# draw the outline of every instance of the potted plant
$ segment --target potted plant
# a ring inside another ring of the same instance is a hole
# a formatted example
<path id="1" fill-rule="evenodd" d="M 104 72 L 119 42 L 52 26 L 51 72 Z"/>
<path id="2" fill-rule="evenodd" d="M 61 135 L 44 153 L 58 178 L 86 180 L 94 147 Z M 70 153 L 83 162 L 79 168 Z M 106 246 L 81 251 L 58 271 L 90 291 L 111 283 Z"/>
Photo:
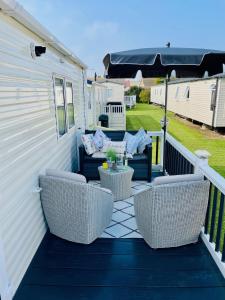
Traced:
<path id="1" fill-rule="evenodd" d="M 110 160 L 111 168 L 115 170 L 117 167 L 117 155 L 116 151 L 112 148 L 110 150 L 109 148 L 106 152 L 106 157 L 109 162 Z"/>

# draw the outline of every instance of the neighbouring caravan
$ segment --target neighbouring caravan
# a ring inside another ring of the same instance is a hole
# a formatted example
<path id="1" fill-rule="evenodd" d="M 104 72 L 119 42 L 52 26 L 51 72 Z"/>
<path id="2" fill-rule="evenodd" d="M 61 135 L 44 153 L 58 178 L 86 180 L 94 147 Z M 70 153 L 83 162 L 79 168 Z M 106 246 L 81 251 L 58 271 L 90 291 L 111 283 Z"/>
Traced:
<path id="1" fill-rule="evenodd" d="M 85 103 L 84 99 L 86 84 L 86 66 L 43 27 L 15 1 L 0 0 L 0 137 L 1 144 L 0 159 L 0 291 L 1 299 L 10 299 L 15 292 L 26 270 L 46 231 L 46 226 L 41 207 L 38 178 L 39 174 L 44 173 L 47 168 L 56 168 L 66 170 L 77 169 L 77 160 L 76 133 L 78 128 L 85 129 Z"/>
<path id="2" fill-rule="evenodd" d="M 88 128 L 91 129 L 96 128 L 96 126 L 100 125 L 99 116 L 103 114 L 108 116 L 108 126 L 112 129 L 125 130 L 126 126 L 126 113 L 124 99 L 124 88 L 123 84 L 113 82 L 105 80 L 92 81 L 88 80 L 88 97 L 87 104 Z"/>
<path id="3" fill-rule="evenodd" d="M 102 113 L 105 105 L 106 105 L 107 101 L 107 87 L 97 82 L 93 82 L 89 80 L 87 82 L 87 86 L 88 94 L 86 103 L 87 119 L 87 128 L 90 129 L 95 129 L 99 124 L 99 117 Z"/>
<path id="4" fill-rule="evenodd" d="M 124 85 L 121 83 L 114 82 L 111 80 L 106 80 L 101 82 L 101 84 L 105 86 L 107 89 L 107 101 L 110 102 L 117 102 L 124 103 Z M 100 84 L 100 81 L 99 82 Z"/>
<path id="5" fill-rule="evenodd" d="M 108 115 L 109 121 L 109 127 L 113 129 L 120 130 L 125 130 L 126 128 L 126 112 L 124 98 L 124 85 L 120 83 L 114 82 L 111 80 L 106 80 L 100 84 L 104 86 L 107 88 L 107 101 L 105 105 L 103 108 L 102 113 Z"/>
<path id="6" fill-rule="evenodd" d="M 199 79 L 176 81 L 170 82 L 168 86 L 168 110 L 169 110 L 179 115 L 199 122 L 215 128 L 225 127 L 225 74 L 216 75 L 216 76 Z M 164 105 L 165 97 L 165 87 L 163 83 L 152 87 L 151 90 L 151 102 L 160 105 Z"/>

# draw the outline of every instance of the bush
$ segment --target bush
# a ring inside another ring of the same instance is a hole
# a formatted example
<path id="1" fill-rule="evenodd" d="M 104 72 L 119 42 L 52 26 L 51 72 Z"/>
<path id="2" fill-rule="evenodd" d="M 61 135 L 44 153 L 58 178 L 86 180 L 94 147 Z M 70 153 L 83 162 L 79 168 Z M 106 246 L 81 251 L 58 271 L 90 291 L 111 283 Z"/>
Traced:
<path id="1" fill-rule="evenodd" d="M 125 92 L 125 95 L 129 96 L 136 95 L 136 101 L 139 102 L 140 102 L 140 96 L 139 98 L 140 93 L 143 89 L 140 87 L 136 86 L 132 86 L 129 90 Z"/>
<path id="2" fill-rule="evenodd" d="M 140 102 L 143 103 L 149 103 L 150 101 L 150 90 L 148 89 L 143 89 L 140 93 L 139 98 L 140 96 Z"/>

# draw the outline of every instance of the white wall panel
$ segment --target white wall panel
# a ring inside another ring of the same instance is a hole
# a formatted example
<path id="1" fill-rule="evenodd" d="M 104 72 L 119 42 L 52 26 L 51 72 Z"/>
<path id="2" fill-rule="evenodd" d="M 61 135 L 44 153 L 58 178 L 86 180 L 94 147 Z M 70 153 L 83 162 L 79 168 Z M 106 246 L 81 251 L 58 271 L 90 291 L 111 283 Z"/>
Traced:
<path id="1" fill-rule="evenodd" d="M 211 104 L 211 85 L 216 84 L 216 78 L 204 80 L 197 80 L 188 82 L 174 83 L 169 84 L 168 89 L 168 110 L 180 115 L 197 121 L 211 126 L 213 118 L 213 111 L 210 110 Z M 165 101 L 165 85 L 159 85 L 151 88 L 151 101 L 156 104 L 164 105 Z M 190 97 L 187 99 L 184 95 L 187 87 L 189 87 Z"/>
<path id="2" fill-rule="evenodd" d="M 43 46 L 43 41 L 14 20 L 0 13 L 0 174 L 1 178 L 0 185 L 0 228 L 6 262 L 6 267 L 13 293 L 15 292 L 30 262 L 46 231 L 46 227 L 41 205 L 39 194 L 34 192 L 38 184 L 38 176 L 49 167 L 70 170 L 77 165 L 76 128 L 83 127 L 84 119 L 83 74 L 81 68 L 77 66 L 48 46 L 45 54 L 38 58 L 33 59 L 30 54 L 30 42 Z M 73 84 L 73 93 L 75 101 L 76 126 L 60 139 L 57 138 L 53 86 L 52 78 L 54 73 L 69 78 Z M 61 57 L 65 63 L 59 62 Z"/>

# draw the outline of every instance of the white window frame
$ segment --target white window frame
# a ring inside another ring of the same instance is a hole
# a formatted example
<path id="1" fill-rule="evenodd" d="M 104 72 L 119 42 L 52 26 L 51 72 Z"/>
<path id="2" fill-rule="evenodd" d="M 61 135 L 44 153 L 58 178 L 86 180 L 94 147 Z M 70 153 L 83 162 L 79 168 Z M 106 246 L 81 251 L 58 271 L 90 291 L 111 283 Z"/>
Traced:
<path id="1" fill-rule="evenodd" d="M 55 109 L 56 126 L 57 138 L 58 140 L 64 137 L 65 136 L 76 126 L 75 111 L 74 95 L 73 88 L 73 81 L 71 78 L 58 74 L 53 74 L 52 78 L 53 82 L 54 103 Z M 55 85 L 55 79 L 62 79 L 63 81 L 63 93 L 65 104 L 65 124 L 66 132 L 62 135 L 59 134 L 59 123 L 57 111 L 57 107 L 55 90 L 56 86 Z M 74 125 L 70 128 L 69 129 L 68 112 L 67 100 L 66 91 L 66 82 L 68 82 L 72 84 L 72 96 L 74 111 Z"/>
<path id="2" fill-rule="evenodd" d="M 74 128 L 76 124 L 75 113 L 75 109 L 74 96 L 73 83 L 71 79 L 65 78 L 65 84 L 64 82 L 65 87 L 66 103 L 66 107 L 67 123 L 67 132 L 68 132 Z M 66 84 L 69 83 L 70 83 L 72 88 L 72 99 L 74 118 L 74 123 L 72 127 L 69 127 L 69 123 L 68 108 L 67 96 L 66 92 L 67 94 L 66 89 Z"/>
<path id="3" fill-rule="evenodd" d="M 112 98 L 113 90 L 112 88 L 107 88 L 107 98 Z"/>
<path id="4" fill-rule="evenodd" d="M 190 86 L 186 86 L 184 93 L 184 95 L 183 95 L 186 100 L 189 101 L 190 99 Z"/>
<path id="5" fill-rule="evenodd" d="M 215 110 L 216 102 L 216 84 L 211 84 L 210 88 L 211 92 L 211 96 L 210 107 L 210 111 L 214 111 Z"/>
<path id="6" fill-rule="evenodd" d="M 180 89 L 179 85 L 176 89 L 175 96 L 176 101 L 180 100 L 179 99 L 179 93 Z"/>

